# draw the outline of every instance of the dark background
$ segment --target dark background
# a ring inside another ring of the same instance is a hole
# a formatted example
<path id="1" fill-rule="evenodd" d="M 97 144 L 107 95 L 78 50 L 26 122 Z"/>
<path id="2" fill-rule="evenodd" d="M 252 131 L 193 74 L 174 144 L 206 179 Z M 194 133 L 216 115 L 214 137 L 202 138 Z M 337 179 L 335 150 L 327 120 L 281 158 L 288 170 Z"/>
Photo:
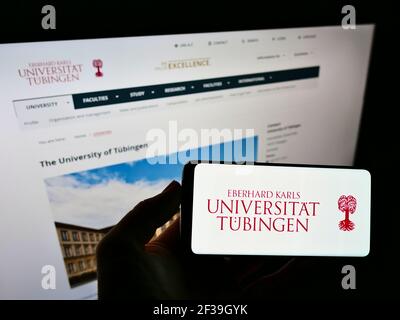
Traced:
<path id="1" fill-rule="evenodd" d="M 353 4 L 356 9 L 357 24 L 366 23 L 375 23 L 376 27 L 364 108 L 355 165 L 370 170 L 372 177 L 372 213 L 371 252 L 367 258 L 333 258 L 317 259 L 313 262 L 316 267 L 310 274 L 305 275 L 313 285 L 304 288 L 304 294 L 319 298 L 376 299 L 396 298 L 395 293 L 398 288 L 397 254 L 398 250 L 398 213 L 397 175 L 398 167 L 395 150 L 399 146 L 396 113 L 398 106 L 398 82 L 396 74 L 398 69 L 398 44 L 395 2 L 385 1 L 360 2 L 350 1 L 251 1 L 245 0 L 220 2 L 214 1 L 120 1 L 112 0 L 76 2 L 70 1 L 52 1 L 14 1 L 1 4 L 0 43 L 35 41 L 114 37 L 160 34 L 205 32 L 332 25 L 340 25 L 343 15 L 340 9 L 346 4 Z M 342 276 L 341 267 L 346 264 L 353 264 L 357 271 L 357 290 L 342 290 L 340 283 Z M 57 8 L 56 30 L 42 30 L 41 25 L 41 7 L 46 4 L 52 4 Z"/>

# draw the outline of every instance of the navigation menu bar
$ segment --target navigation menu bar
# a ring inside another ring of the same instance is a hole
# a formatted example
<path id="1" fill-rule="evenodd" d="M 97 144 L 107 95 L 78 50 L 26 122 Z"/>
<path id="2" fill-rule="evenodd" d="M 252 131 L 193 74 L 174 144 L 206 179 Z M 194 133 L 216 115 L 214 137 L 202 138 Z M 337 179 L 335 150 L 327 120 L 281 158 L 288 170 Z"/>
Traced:
<path id="1" fill-rule="evenodd" d="M 292 69 L 250 74 L 198 80 L 146 86 L 93 92 L 76 94 L 72 95 L 75 110 L 79 109 L 123 103 L 162 98 L 221 90 L 231 89 L 282 82 L 313 78 L 318 78 L 320 66 L 313 66 L 304 68 Z"/>

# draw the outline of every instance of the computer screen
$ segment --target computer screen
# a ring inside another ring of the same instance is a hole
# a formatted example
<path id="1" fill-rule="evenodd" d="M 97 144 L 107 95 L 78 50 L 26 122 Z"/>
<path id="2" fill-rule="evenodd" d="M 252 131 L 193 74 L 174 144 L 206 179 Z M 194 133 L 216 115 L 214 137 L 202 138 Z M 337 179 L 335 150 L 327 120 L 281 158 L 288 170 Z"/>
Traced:
<path id="1" fill-rule="evenodd" d="M 357 25 L 357 30 L 345 30 L 338 26 L 188 34 L 8 44 L 0 44 L 0 103 L 1 174 L 0 229 L 0 287 L 9 289 L 0 291 L 0 298 L 44 298 L 86 299 L 96 298 L 96 246 L 109 230 L 138 202 L 158 193 L 173 179 L 180 181 L 184 163 L 189 160 L 213 160 L 342 165 L 352 165 L 356 148 L 373 35 L 374 25 Z M 55 270 L 56 284 L 55 290 L 43 290 L 43 276 L 49 268 Z"/>

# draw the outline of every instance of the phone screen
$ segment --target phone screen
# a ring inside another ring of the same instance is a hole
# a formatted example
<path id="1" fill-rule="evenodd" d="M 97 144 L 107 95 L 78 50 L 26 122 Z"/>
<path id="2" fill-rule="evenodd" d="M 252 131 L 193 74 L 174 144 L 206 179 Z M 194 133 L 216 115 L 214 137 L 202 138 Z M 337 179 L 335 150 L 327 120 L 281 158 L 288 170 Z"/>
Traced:
<path id="1" fill-rule="evenodd" d="M 370 199 L 371 179 L 368 171 L 359 169 L 274 165 L 244 165 L 201 163 L 194 167 L 192 180 L 192 192 L 190 228 L 190 247 L 193 254 L 222 255 L 268 255 L 301 256 L 365 256 L 369 254 L 370 240 Z"/>

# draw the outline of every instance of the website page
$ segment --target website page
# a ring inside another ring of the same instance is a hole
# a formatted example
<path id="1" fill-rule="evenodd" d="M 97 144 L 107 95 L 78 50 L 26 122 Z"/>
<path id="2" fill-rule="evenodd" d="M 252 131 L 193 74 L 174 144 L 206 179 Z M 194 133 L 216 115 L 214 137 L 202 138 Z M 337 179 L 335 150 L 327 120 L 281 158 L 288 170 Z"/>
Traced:
<path id="1" fill-rule="evenodd" d="M 348 33 L 340 27 L 326 27 L 101 39 L 10 44 L 0 45 L 1 72 L 0 77 L 1 182 L 0 221 L 0 286 L 9 291 L 0 290 L 0 298 L 36 298 L 95 299 L 97 294 L 95 249 L 98 243 L 111 228 L 140 201 L 158 193 L 173 179 L 180 181 L 184 162 L 192 160 L 259 161 L 263 162 L 344 165 L 352 165 L 356 146 L 373 33 L 373 25 L 362 25 Z M 45 266 L 54 266 L 57 284 L 55 290 L 44 290 L 41 285 Z"/>

